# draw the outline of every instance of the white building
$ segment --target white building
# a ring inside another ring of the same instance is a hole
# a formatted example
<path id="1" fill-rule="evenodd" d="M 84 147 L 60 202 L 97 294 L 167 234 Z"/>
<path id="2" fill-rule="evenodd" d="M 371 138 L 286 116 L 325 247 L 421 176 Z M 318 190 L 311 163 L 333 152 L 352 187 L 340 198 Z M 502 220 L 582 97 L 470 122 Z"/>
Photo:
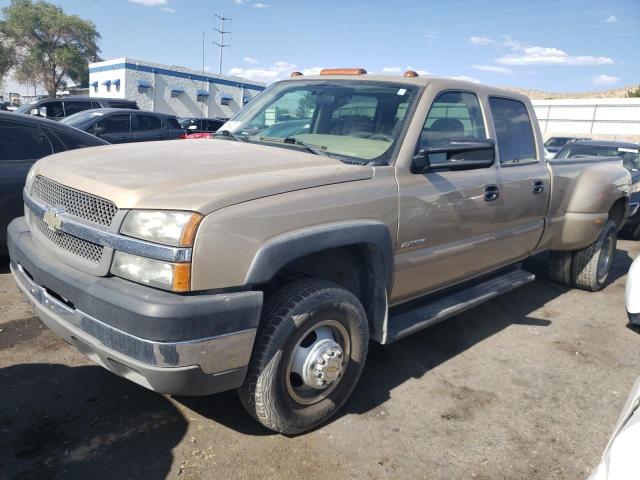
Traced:
<path id="1" fill-rule="evenodd" d="M 265 89 L 265 84 L 236 77 L 210 74 L 175 66 L 169 66 L 128 58 L 127 57 L 89 64 L 89 73 L 90 95 L 96 97 L 123 98 L 136 101 L 140 109 L 171 114 L 179 116 L 230 117 L 256 95 Z"/>
<path id="2" fill-rule="evenodd" d="M 640 98 L 590 98 L 582 99 L 532 100 L 536 115 L 545 138 L 553 136 L 575 136 L 606 140 L 632 141 L 636 142 L 640 141 Z"/>

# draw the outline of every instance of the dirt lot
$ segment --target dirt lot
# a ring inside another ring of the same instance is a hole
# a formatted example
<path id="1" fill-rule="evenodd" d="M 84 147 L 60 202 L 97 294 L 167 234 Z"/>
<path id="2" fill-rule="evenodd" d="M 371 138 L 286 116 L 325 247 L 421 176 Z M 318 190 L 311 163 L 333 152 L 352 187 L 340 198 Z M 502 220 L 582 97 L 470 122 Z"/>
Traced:
<path id="1" fill-rule="evenodd" d="M 597 294 L 562 288 L 541 279 L 509 294 L 398 343 L 373 352 L 356 393 L 336 419 L 312 433 L 294 438 L 272 434 L 250 420 L 231 392 L 207 398 L 170 398 L 149 392 L 98 367 L 56 337 L 35 318 L 9 276 L 6 260 L 0 263 L 0 477 L 27 479 L 58 478 L 297 478 L 585 478 L 598 461 L 633 381 L 640 373 L 638 357 L 640 336 L 627 326 L 623 302 L 625 275 L 632 259 L 640 252 L 640 244 L 620 241 L 613 283 Z M 540 273 L 543 259 L 533 259 L 529 268 Z"/>

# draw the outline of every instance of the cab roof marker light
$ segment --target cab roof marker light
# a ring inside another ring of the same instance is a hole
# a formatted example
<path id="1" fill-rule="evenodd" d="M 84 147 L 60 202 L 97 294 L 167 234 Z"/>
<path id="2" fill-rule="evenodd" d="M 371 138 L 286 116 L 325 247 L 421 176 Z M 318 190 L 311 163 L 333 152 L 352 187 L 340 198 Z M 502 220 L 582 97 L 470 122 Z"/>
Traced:
<path id="1" fill-rule="evenodd" d="M 363 75 L 368 74 L 366 70 L 362 68 L 328 68 L 320 70 L 320 75 Z"/>

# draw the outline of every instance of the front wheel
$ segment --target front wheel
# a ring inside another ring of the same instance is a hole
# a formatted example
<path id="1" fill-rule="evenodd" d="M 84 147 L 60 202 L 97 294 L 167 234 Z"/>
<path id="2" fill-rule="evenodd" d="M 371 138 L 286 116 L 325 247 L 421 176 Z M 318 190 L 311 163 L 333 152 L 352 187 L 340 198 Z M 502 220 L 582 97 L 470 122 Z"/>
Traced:
<path id="1" fill-rule="evenodd" d="M 250 414 L 268 428 L 284 434 L 297 434 L 318 426 L 338 411 L 351 394 L 360 376 L 366 359 L 369 335 L 366 315 L 362 306 L 355 296 L 335 283 L 322 280 L 309 279 L 293 282 L 285 286 L 267 303 L 246 379 L 239 392 L 241 401 Z"/>
<path id="2" fill-rule="evenodd" d="M 613 265 L 617 242 L 617 229 L 616 224 L 612 221 L 608 221 L 597 241 L 585 249 L 575 251 L 573 256 L 572 275 L 574 285 L 579 288 L 590 291 L 598 291 L 604 287 L 609 277 Z"/>

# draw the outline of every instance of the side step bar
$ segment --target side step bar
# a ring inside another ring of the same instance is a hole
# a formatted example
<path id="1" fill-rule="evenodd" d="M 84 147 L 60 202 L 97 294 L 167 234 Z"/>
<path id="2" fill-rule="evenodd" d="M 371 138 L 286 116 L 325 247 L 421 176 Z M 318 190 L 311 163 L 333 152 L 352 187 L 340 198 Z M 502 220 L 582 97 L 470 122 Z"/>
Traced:
<path id="1" fill-rule="evenodd" d="M 394 342 L 420 330 L 428 327 L 516 288 L 531 282 L 535 279 L 535 275 L 519 268 L 498 276 L 452 292 L 443 296 L 423 300 L 411 307 L 403 306 L 398 308 L 397 312 L 389 311 L 388 330 L 385 344 Z"/>

